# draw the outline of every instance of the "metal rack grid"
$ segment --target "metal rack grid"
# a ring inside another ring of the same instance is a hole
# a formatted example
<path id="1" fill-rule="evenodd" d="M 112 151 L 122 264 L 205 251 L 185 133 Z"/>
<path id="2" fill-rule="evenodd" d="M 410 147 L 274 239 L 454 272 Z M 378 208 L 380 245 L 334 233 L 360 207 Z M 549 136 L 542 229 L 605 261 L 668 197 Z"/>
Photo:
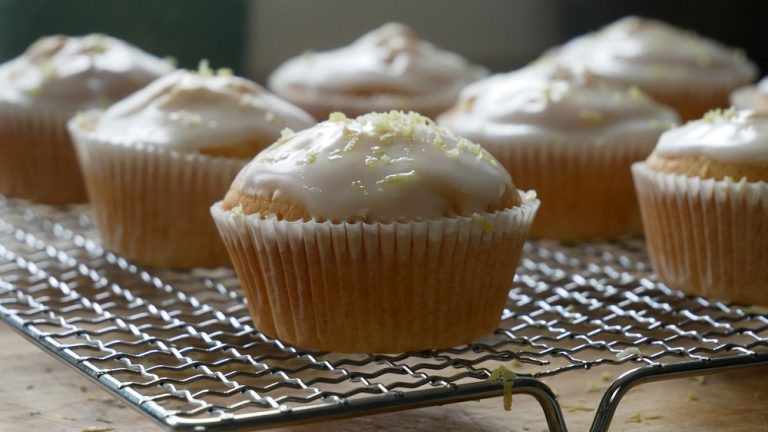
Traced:
<path id="1" fill-rule="evenodd" d="M 755 308 L 732 306 L 698 297 L 688 297 L 658 283 L 648 267 L 642 239 L 571 246 L 542 241 L 528 244 L 499 329 L 494 335 L 470 345 L 450 349 L 402 354 L 352 355 L 305 351 L 269 338 L 253 329 L 234 274 L 230 270 L 154 271 L 142 269 L 101 248 L 93 225 L 82 207 L 63 209 L 0 198 L 0 317 L 34 343 L 72 365 L 167 428 L 200 431 L 266 427 L 497 396 L 502 393 L 502 383 L 489 381 L 491 371 L 503 364 L 517 372 L 511 391 L 533 395 L 542 405 L 551 431 L 567 429 L 557 399 L 542 378 L 605 365 L 633 364 L 637 367 L 614 380 L 603 397 L 591 430 L 606 431 L 620 398 L 632 387 L 642 382 L 727 368 L 768 363 L 768 315 Z M 619 359 L 616 355 L 633 346 L 642 353 Z"/>

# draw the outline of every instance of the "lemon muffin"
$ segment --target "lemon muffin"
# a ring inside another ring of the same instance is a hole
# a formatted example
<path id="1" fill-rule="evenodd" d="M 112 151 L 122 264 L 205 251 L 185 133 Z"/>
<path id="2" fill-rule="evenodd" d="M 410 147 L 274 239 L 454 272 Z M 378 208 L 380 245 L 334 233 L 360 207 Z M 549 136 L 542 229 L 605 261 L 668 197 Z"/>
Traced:
<path id="1" fill-rule="evenodd" d="M 229 260 L 208 211 L 210 205 L 221 197 L 238 172 L 253 156 L 276 140 L 286 128 L 298 130 L 312 126 L 315 122 L 307 113 L 270 93 L 253 82 L 234 76 L 224 69 L 215 75 L 204 65 L 198 73 L 180 70 L 164 76 L 103 112 L 88 112 L 73 119 L 69 126 L 77 147 L 95 217 L 105 247 L 135 262 L 146 265 L 184 268 L 229 265 Z"/>
<path id="2" fill-rule="evenodd" d="M 118 39 L 102 35 L 95 34 L 81 37 L 53 36 L 42 38 L 29 47 L 22 55 L 0 66 L 0 193 L 16 197 L 57 204 L 85 202 L 86 192 L 71 141 L 66 130 L 66 123 L 77 111 L 92 108 L 103 108 L 137 90 L 174 68 L 168 63 Z"/>
<path id="3" fill-rule="evenodd" d="M 731 101 L 734 106 L 739 109 L 753 109 L 759 111 L 768 111 L 768 75 L 755 85 L 742 87 L 733 92 L 731 96 Z"/>
<path id="4" fill-rule="evenodd" d="M 732 110 L 710 112 L 702 119 L 665 133 L 648 159 L 633 166 L 633 170 L 652 263 L 661 280 L 670 287 L 690 293 L 746 303 L 768 305 L 768 194 L 768 112 L 742 111 Z"/>
<path id="5" fill-rule="evenodd" d="M 589 73 L 570 70 L 549 62 L 541 62 L 515 72 L 496 75 L 471 85 L 463 91 L 455 107 L 438 118 L 439 124 L 485 147 L 511 172 L 518 187 L 536 189 L 542 204 L 531 233 L 533 237 L 552 238 L 571 241 L 609 237 L 642 232 L 642 226 L 636 202 L 630 169 L 631 163 L 644 159 L 654 147 L 660 134 L 678 120 L 674 111 L 655 102 L 634 86 L 629 88 L 607 82 Z"/>
<path id="6" fill-rule="evenodd" d="M 310 129 L 283 138 L 253 159 L 238 175 L 224 199 L 211 210 L 241 282 L 256 328 L 268 335 L 305 348 L 346 352 L 395 352 L 451 347 L 491 333 L 497 327 L 529 227 L 539 203 L 533 195 L 519 192 L 502 166 L 481 147 L 438 127 L 420 114 L 395 112 L 373 113 L 350 119 L 339 113 Z"/>
<path id="7" fill-rule="evenodd" d="M 680 29 L 660 21 L 632 16 L 617 21 L 596 32 L 576 38 L 555 51 L 552 56 L 565 65 L 585 68 L 597 76 L 626 85 L 636 85 L 658 101 L 677 110 L 683 120 L 699 118 L 710 109 L 729 107 L 729 94 L 735 89 L 755 81 L 757 71 L 756 66 L 748 60 L 742 51 L 727 47 L 715 41 L 692 32 Z"/>
<path id="8" fill-rule="evenodd" d="M 364 35 L 348 46 L 326 52 L 310 53 L 289 60 L 274 71 L 269 80 L 269 87 L 277 94 L 305 109 L 318 118 L 325 118 L 334 111 L 339 111 L 351 116 L 374 111 L 387 111 L 393 109 L 413 110 L 432 117 L 443 111 L 453 104 L 459 92 L 467 84 L 488 74 L 483 67 L 473 65 L 458 55 L 440 49 L 418 37 L 412 29 L 400 23 L 388 23 Z"/>

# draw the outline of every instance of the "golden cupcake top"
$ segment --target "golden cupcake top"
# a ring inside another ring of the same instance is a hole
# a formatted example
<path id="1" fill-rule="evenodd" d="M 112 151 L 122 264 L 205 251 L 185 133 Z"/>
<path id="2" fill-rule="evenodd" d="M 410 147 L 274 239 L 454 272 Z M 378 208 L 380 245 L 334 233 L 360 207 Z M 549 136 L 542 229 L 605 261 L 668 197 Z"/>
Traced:
<path id="1" fill-rule="evenodd" d="M 768 111 L 768 76 L 765 76 L 758 84 L 738 89 L 731 95 L 731 103 L 736 107 L 740 109 L 753 109 L 759 111 Z"/>
<path id="2" fill-rule="evenodd" d="M 411 28 L 399 23 L 388 23 L 364 35 L 348 46 L 325 52 L 308 52 L 301 56 L 289 60 L 273 72 L 268 84 L 279 93 L 302 90 L 319 98 L 325 95 L 355 95 L 388 94 L 401 97 L 412 95 L 431 95 L 446 92 L 454 98 L 463 86 L 487 74 L 484 68 L 471 64 L 459 55 L 443 50 L 420 38 Z"/>
<path id="3" fill-rule="evenodd" d="M 726 162 L 738 162 L 747 163 L 768 162 L 768 112 L 761 112 L 750 110 L 738 110 L 733 107 L 725 110 L 719 109 L 710 111 L 701 119 L 689 122 L 662 135 L 654 151 L 655 156 L 668 157 L 691 155 L 698 155 Z"/>
<path id="4" fill-rule="evenodd" d="M 725 46 L 713 40 L 663 22 L 634 16 L 630 16 L 610 24 L 598 31 L 576 38 L 549 55 L 565 65 L 578 65 L 586 68 L 594 74 L 627 83 L 641 85 L 672 86 L 683 85 L 687 87 L 711 84 L 726 85 L 739 84 L 752 81 L 757 73 L 756 66 L 748 60 L 742 51 Z"/>
<path id="5" fill-rule="evenodd" d="M 197 152 L 224 155 L 250 159 L 259 151 L 279 138 L 282 130 L 288 128 L 299 130 L 310 127 L 316 123 L 307 113 L 272 94 L 254 82 L 235 76 L 227 69 L 211 70 L 206 61 L 202 61 L 198 71 L 179 70 L 160 78 L 149 85 L 110 107 L 91 124 L 85 124 L 93 133 L 106 139 L 135 144 L 149 144 L 184 152 Z"/>
<path id="6" fill-rule="evenodd" d="M 418 114 L 394 111 L 387 113 L 371 113 L 352 119 L 338 113 L 332 114 L 329 119 L 309 129 L 295 133 L 287 131 L 281 139 L 262 152 L 239 173 L 224 201 L 224 207 L 249 214 L 258 212 L 264 217 L 277 213 L 277 218 L 346 221 L 360 220 L 371 221 L 417 220 L 455 216 L 471 216 L 476 213 L 500 210 L 521 204 L 521 200 L 506 170 L 483 148 L 436 125 L 429 119 Z M 284 208 L 299 208 L 299 212 L 274 213 L 273 203 L 282 203 Z"/>
<path id="7" fill-rule="evenodd" d="M 121 40 L 101 34 L 92 34 L 80 37 L 72 37 L 60 35 L 43 37 L 29 47 L 22 55 L 0 66 L 0 100 L 28 104 L 45 104 L 45 107 L 64 109 L 75 111 L 92 108 L 103 108 L 124 97 L 174 69 L 168 62 L 145 52 Z"/>
<path id="8" fill-rule="evenodd" d="M 671 109 L 656 103 L 636 87 L 626 87 L 610 83 L 588 72 L 566 68 L 549 61 L 542 61 L 517 71 L 493 76 L 472 84 L 464 90 L 454 108 L 439 117 L 438 123 L 479 142 L 504 141 L 517 138 L 543 138 L 553 140 L 566 139 L 570 136 L 587 134 L 597 138 L 614 134 L 659 133 L 676 124 L 678 120 L 677 114 Z"/>

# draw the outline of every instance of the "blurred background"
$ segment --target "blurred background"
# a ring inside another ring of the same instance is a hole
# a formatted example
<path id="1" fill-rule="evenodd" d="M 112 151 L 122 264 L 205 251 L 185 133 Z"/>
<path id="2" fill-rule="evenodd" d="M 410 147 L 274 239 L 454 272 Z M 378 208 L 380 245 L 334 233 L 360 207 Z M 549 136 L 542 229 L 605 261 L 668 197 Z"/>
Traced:
<path id="1" fill-rule="evenodd" d="M 97 32 L 109 34 L 131 42 L 157 55 L 175 57 L 182 67 L 195 68 L 200 58 L 208 58 L 213 67 L 231 67 L 238 73 L 263 83 L 270 72 L 284 60 L 308 50 L 319 51 L 345 45 L 367 31 L 387 21 L 400 21 L 412 26 L 426 39 L 497 71 L 512 70 L 528 63 L 547 49 L 627 15 L 633 14 L 660 19 L 718 40 L 727 45 L 744 48 L 751 59 L 759 65 L 762 77 L 768 70 L 768 0 L 699 1 L 691 2 L 660 0 L 322 0 L 43 0 L 0 0 L 0 62 L 15 57 L 40 36 L 58 33 L 76 35 Z"/>

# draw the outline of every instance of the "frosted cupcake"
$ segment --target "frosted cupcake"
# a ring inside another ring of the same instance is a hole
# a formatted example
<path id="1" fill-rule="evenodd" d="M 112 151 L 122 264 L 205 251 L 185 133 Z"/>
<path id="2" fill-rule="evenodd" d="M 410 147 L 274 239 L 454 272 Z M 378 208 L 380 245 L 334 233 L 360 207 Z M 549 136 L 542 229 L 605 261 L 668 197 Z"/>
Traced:
<path id="1" fill-rule="evenodd" d="M 535 189 L 543 203 L 531 232 L 531 236 L 567 240 L 579 240 L 613 237 L 642 231 L 630 170 L 631 164 L 646 157 L 654 147 L 660 134 L 678 120 L 674 111 L 656 103 L 635 87 L 628 88 L 607 82 L 587 73 L 573 71 L 548 63 L 540 63 L 514 72 L 493 76 L 467 87 L 462 93 L 457 105 L 437 119 L 441 125 L 483 146 L 505 166 L 520 187 Z"/>
<path id="2" fill-rule="evenodd" d="M 585 68 L 597 76 L 626 85 L 636 85 L 656 100 L 677 110 L 683 121 L 698 118 L 712 108 L 723 108 L 729 105 L 729 94 L 735 89 L 754 81 L 757 71 L 755 65 L 746 58 L 742 51 L 727 47 L 715 41 L 659 21 L 632 16 L 621 19 L 596 32 L 574 39 L 552 54 L 553 58 L 568 66 Z"/>
<path id="3" fill-rule="evenodd" d="M 22 55 L 0 66 L 0 193 L 16 197 L 57 204 L 85 202 L 86 192 L 73 147 L 66 130 L 66 123 L 77 111 L 93 108 L 103 108 L 139 89 L 155 79 L 173 69 L 168 63 L 118 39 L 102 35 L 90 35 L 81 37 L 54 36 L 42 38 L 29 47 Z"/>
<path id="4" fill-rule="evenodd" d="M 652 263 L 661 280 L 670 287 L 694 294 L 753 304 L 768 305 L 768 194 L 768 113 L 730 109 L 708 113 L 704 118 L 665 133 L 647 161 L 634 164 L 633 169 Z"/>
<path id="5" fill-rule="evenodd" d="M 739 109 L 753 109 L 759 111 L 768 112 L 768 76 L 766 76 L 756 85 L 748 86 L 738 89 L 731 94 L 731 101 L 734 106 Z"/>
<path id="6" fill-rule="evenodd" d="M 214 205 L 211 211 L 237 271 L 257 329 L 269 335 L 306 348 L 347 352 L 395 352 L 450 347 L 492 333 L 497 326 L 538 200 L 515 189 L 506 170 L 481 147 L 436 126 L 429 119 L 414 113 L 391 112 L 387 114 L 371 113 L 351 120 L 339 113 L 310 129 L 282 139 L 260 154 L 240 172 L 223 201 Z"/>
<path id="7" fill-rule="evenodd" d="M 105 247 L 135 262 L 146 265 L 184 268 L 229 265 L 229 260 L 208 211 L 210 205 L 221 197 L 238 172 L 253 156 L 279 138 L 283 130 L 308 128 L 315 121 L 303 111 L 271 94 L 253 82 L 233 76 L 226 69 L 215 75 L 204 65 L 198 73 L 180 70 L 161 78 L 104 111 L 79 115 L 70 122 L 69 127 L 77 146 L 95 218 Z"/>
<path id="8" fill-rule="evenodd" d="M 486 75 L 486 69 L 471 64 L 458 55 L 440 49 L 418 37 L 413 30 L 400 23 L 389 23 L 364 35 L 349 46 L 325 52 L 309 53 L 289 60 L 273 72 L 269 79 L 269 87 L 277 94 L 305 109 L 318 118 L 325 118 L 334 111 L 339 111 L 351 116 L 374 111 L 387 111 L 393 109 L 413 110 L 428 116 L 434 116 L 452 105 L 460 91 L 465 85 Z"/>

